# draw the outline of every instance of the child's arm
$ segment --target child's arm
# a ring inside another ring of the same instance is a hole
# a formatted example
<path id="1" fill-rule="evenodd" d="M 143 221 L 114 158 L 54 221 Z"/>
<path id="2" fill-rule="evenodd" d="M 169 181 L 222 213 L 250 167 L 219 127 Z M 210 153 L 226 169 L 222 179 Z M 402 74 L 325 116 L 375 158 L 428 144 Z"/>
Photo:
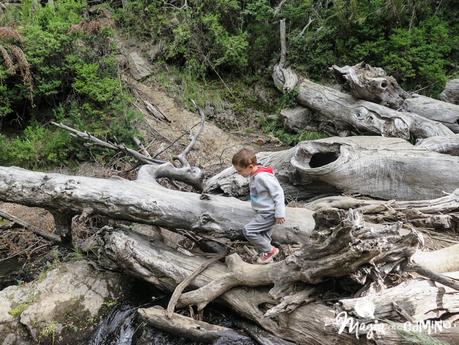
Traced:
<path id="1" fill-rule="evenodd" d="M 283 190 L 278 181 L 277 178 L 272 175 L 268 175 L 266 179 L 263 179 L 263 183 L 268 190 L 270 194 L 273 199 L 275 206 L 275 218 L 285 218 L 286 214 L 285 213 L 285 205 L 284 194 Z"/>

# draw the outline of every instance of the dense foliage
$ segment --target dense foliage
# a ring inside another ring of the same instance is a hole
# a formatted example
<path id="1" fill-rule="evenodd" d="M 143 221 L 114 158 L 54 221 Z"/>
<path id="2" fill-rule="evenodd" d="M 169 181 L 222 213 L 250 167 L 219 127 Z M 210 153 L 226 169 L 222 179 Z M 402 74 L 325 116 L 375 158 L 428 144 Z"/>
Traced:
<path id="1" fill-rule="evenodd" d="M 89 16 L 84 2 L 76 0 L 55 1 L 55 6 L 34 6 L 32 1 L 24 1 L 18 10 L 3 18 L 1 25 L 4 32 L 10 32 L 15 25 L 18 38 L 13 41 L 5 34 L 0 36 L 0 46 L 6 47 L 13 65 L 20 67 L 20 61 L 13 52 L 18 49 L 24 52 L 23 58 L 32 77 L 32 85 L 26 82 L 20 73 L 9 70 L 6 63 L 0 64 L 0 119 L 3 125 L 3 132 L 13 132 L 16 136 L 0 136 L 0 163 L 36 168 L 56 164 L 63 164 L 74 158 L 85 159 L 88 155 L 88 150 L 83 148 L 77 141 L 71 140 L 67 134 L 46 124 L 53 120 L 61 121 L 80 129 L 89 131 L 97 136 L 110 137 L 116 136 L 120 140 L 130 142 L 134 130 L 132 124 L 136 116 L 129 108 L 129 100 L 119 81 L 117 66 L 114 59 L 116 50 L 111 41 L 110 18 L 105 17 L 100 13 Z"/>
<path id="2" fill-rule="evenodd" d="M 118 11 L 118 20 L 138 36 L 164 42 L 166 59 L 202 75 L 219 73 L 234 74 L 255 74 L 259 72 L 266 74 L 271 64 L 278 59 L 278 19 L 286 18 L 288 27 L 289 61 L 311 78 L 318 80 L 329 78 L 328 69 L 332 64 L 353 64 L 362 61 L 384 68 L 393 75 L 409 90 L 421 89 L 428 94 L 436 94 L 442 89 L 448 76 L 458 72 L 459 44 L 459 10 L 454 1 L 408 0 L 371 0 L 367 1 L 347 0 L 294 0 L 280 1 L 258 0 L 231 0 L 143 1 L 125 1 L 126 6 Z"/>
<path id="3" fill-rule="evenodd" d="M 167 64 L 184 76 L 182 94 L 204 99 L 212 97 L 202 85 L 218 84 L 211 89 L 224 90 L 215 97 L 223 99 L 222 104 L 230 103 L 233 111 L 250 114 L 256 109 L 270 113 L 285 105 L 286 96 L 270 97 L 268 107 L 250 94 L 255 83 L 270 85 L 271 67 L 279 58 L 278 22 L 280 18 L 286 18 L 288 35 L 288 62 L 310 78 L 323 81 L 331 77 L 328 66 L 352 64 L 362 61 L 384 68 L 398 79 L 405 89 L 435 96 L 441 91 L 447 78 L 457 75 L 459 68 L 459 9 L 454 0 L 370 0 L 366 1 L 348 0 L 129 0 L 104 2 L 94 7 L 81 0 L 64 0 L 41 4 L 35 0 L 26 0 L 16 9 L 0 14 L 0 127 L 0 164 L 13 164 L 31 168 L 38 168 L 88 158 L 89 151 L 66 134 L 48 125 L 51 120 L 62 121 L 82 130 L 88 130 L 95 135 L 130 143 L 138 114 L 133 111 L 130 100 L 119 79 L 113 33 L 115 29 L 140 41 L 159 43 L 163 46 L 160 63 Z M 262 129 L 275 134 L 287 143 L 315 136 L 307 134 L 294 136 L 282 131 L 280 121 L 260 121 Z"/>

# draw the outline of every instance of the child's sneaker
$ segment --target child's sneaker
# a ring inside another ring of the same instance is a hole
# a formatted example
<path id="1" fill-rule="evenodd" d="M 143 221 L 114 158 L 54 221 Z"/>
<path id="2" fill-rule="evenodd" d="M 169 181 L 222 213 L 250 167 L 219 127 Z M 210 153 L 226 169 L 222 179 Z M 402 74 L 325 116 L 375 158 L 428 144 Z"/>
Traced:
<path id="1" fill-rule="evenodd" d="M 273 247 L 271 251 L 260 254 L 259 258 L 257 259 L 257 263 L 262 264 L 266 264 L 272 262 L 274 257 L 279 253 L 279 249 L 275 247 Z"/>

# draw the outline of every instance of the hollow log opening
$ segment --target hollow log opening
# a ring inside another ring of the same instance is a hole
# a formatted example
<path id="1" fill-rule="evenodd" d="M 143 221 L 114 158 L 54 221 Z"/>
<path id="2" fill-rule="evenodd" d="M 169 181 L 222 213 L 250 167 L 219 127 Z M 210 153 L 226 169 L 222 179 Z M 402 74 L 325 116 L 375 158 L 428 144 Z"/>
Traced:
<path id="1" fill-rule="evenodd" d="M 315 168 L 319 167 L 324 166 L 332 162 L 337 160 L 339 156 L 337 152 L 320 152 L 313 154 L 310 160 L 309 165 L 311 168 Z"/>
<path id="2" fill-rule="evenodd" d="M 341 145 L 336 143 L 318 142 L 304 142 L 299 144 L 298 148 L 295 153 L 294 157 L 291 163 L 295 166 L 297 166 L 305 170 L 324 167 L 336 161 L 340 158 L 341 152 Z"/>

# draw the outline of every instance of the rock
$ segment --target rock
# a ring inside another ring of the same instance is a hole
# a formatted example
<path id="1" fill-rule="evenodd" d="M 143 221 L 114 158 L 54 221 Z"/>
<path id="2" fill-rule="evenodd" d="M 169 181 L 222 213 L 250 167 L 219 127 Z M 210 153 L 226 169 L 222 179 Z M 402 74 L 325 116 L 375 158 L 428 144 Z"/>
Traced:
<path id="1" fill-rule="evenodd" d="M 65 262 L 32 282 L 22 285 L 8 287 L 0 292 L 0 339 L 5 339 L 1 345 L 12 344 L 16 345 L 31 344 L 31 340 L 42 343 L 53 342 L 57 344 L 71 343 L 73 339 L 82 339 L 91 332 L 101 314 L 106 303 L 120 297 L 122 292 L 120 281 L 120 275 L 111 272 L 94 270 L 86 261 Z"/>
<path id="2" fill-rule="evenodd" d="M 296 107 L 294 108 L 289 108 L 281 110 L 281 116 L 284 120 L 284 126 L 293 131 L 298 132 L 306 129 L 311 126 L 310 121 L 313 112 L 307 108 L 301 107 Z"/>
<path id="3" fill-rule="evenodd" d="M 233 128 L 237 125 L 238 121 L 237 120 L 236 115 L 232 109 L 227 109 L 223 111 L 215 113 L 215 122 L 221 127 L 229 129 Z"/>
<path id="4" fill-rule="evenodd" d="M 445 87 L 445 88 L 440 95 L 440 99 L 443 101 L 451 103 L 458 104 L 459 106 L 459 79 L 453 79 L 448 81 Z"/>
<path id="5" fill-rule="evenodd" d="M 265 87 L 260 83 L 255 83 L 253 87 L 253 91 L 255 96 L 260 100 L 266 104 L 271 104 L 273 99 L 273 95 L 271 91 L 272 90 Z"/>
<path id="6" fill-rule="evenodd" d="M 28 298 L 27 292 L 17 286 L 10 286 L 0 292 L 0 337 L 1 345 L 22 345 L 31 344 L 32 340 L 24 326 L 19 323 L 18 315 L 27 303 Z"/>
<path id="7" fill-rule="evenodd" d="M 151 65 L 136 52 L 133 52 L 129 54 L 128 58 L 128 62 L 131 73 L 133 78 L 137 80 L 140 80 L 145 78 L 152 74 L 152 70 Z"/>
<path id="8" fill-rule="evenodd" d="M 203 109 L 204 115 L 207 117 L 205 118 L 211 119 L 215 118 L 215 106 L 208 102 L 206 102 L 205 107 Z"/>
<path id="9" fill-rule="evenodd" d="M 147 54 L 148 54 L 149 61 L 152 62 L 160 55 L 163 49 L 164 44 L 160 41 L 161 42 L 156 43 L 152 48 L 148 50 Z"/>

